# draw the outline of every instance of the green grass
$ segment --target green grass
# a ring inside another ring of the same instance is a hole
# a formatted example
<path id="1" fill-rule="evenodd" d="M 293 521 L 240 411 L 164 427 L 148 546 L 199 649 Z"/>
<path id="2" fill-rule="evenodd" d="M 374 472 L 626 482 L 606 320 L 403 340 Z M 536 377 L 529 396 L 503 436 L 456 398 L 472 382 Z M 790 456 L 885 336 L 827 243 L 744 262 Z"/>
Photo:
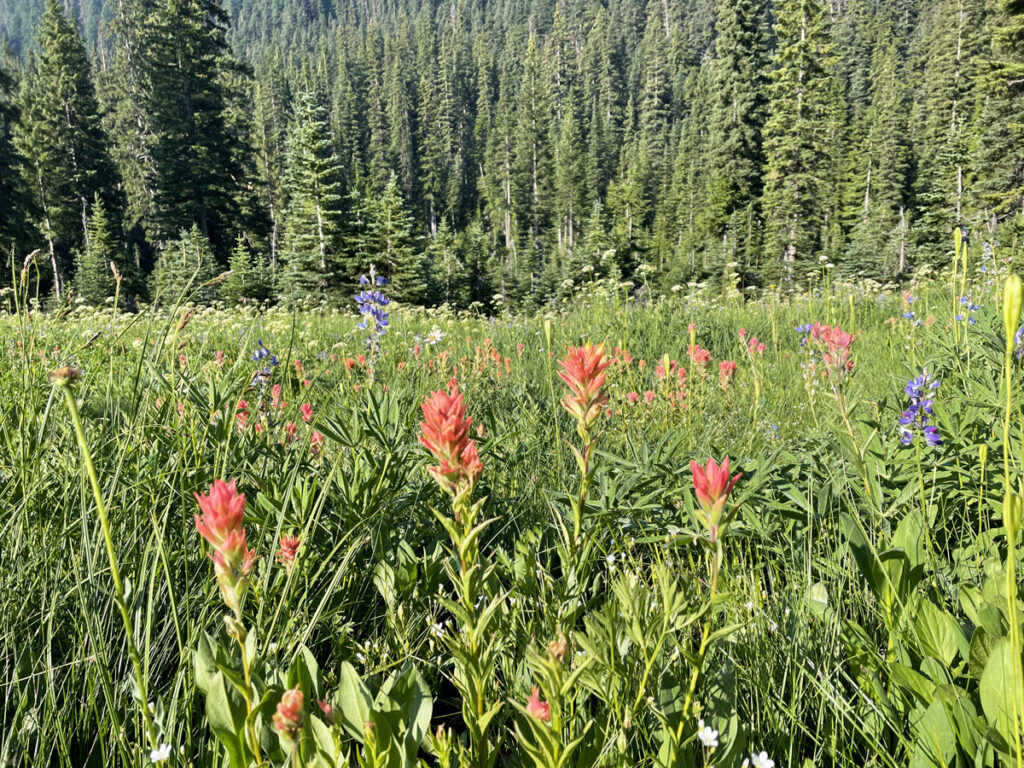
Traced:
<path id="1" fill-rule="evenodd" d="M 1001 325 L 993 287 L 974 291 L 982 309 L 956 342 L 948 287 L 923 288 L 912 309 L 936 321 L 915 328 L 900 296 L 844 286 L 826 294 L 789 300 L 716 301 L 703 296 L 675 297 L 652 305 L 628 303 L 622 295 L 593 295 L 570 309 L 494 319 L 398 309 L 372 384 L 359 364 L 346 371 L 345 359 L 364 352 L 355 317 L 337 311 L 304 312 L 200 309 L 183 324 L 184 312 L 0 314 L 0 766 L 102 766 L 147 763 L 147 749 L 94 501 L 64 402 L 46 379 L 50 370 L 72 364 L 85 372 L 75 391 L 111 524 L 117 558 L 162 740 L 175 748 L 174 765 L 227 765 L 206 727 L 191 656 L 204 632 L 223 637 L 222 604 L 194 522 L 194 495 L 214 478 L 236 478 L 249 499 L 245 525 L 259 554 L 244 617 L 259 640 L 262 656 L 286 661 L 300 644 L 309 646 L 332 689 L 342 662 L 351 662 L 370 681 L 413 660 L 434 694 L 434 723 L 461 729 L 449 658 L 434 628 L 450 619 L 438 595 L 449 592 L 444 568 L 447 537 L 432 510 L 448 508 L 424 469 L 430 458 L 417 443 L 418 403 L 446 385 L 455 365 L 485 467 L 478 496 L 492 519 L 481 555 L 494 566 L 486 590 L 510 599 L 500 619 L 496 697 L 525 704 L 530 693 L 529 647 L 545 648 L 561 628 L 574 639 L 612 636 L 613 667 L 578 690 L 574 718 L 593 722 L 594 757 L 585 765 L 654 765 L 660 741 L 658 712 L 669 712 L 674 682 L 700 635 L 700 621 L 672 631 L 660 647 L 643 629 L 665 612 L 657 588 L 673 578 L 682 595 L 679 615 L 696 615 L 706 595 L 704 561 L 693 516 L 689 461 L 729 455 L 744 474 L 735 494 L 743 503 L 725 546 L 722 597 L 712 614 L 715 626 L 735 628 L 712 646 L 695 692 L 702 714 L 721 731 L 722 748 L 692 752 L 696 761 L 736 765 L 752 751 L 766 750 L 778 765 L 865 766 L 946 764 L 931 758 L 920 715 L 929 701 L 906 692 L 892 670 L 893 659 L 922 675 L 936 674 L 912 617 L 927 599 L 956 619 L 968 648 L 976 625 L 962 601 L 1002 565 Z M 576 439 L 556 367 L 567 345 L 603 341 L 620 362 L 611 368 L 587 524 L 587 582 L 569 588 L 556 535 L 579 475 L 568 444 Z M 881 598 L 869 585 L 849 547 L 851 520 L 879 550 L 906 519 L 925 517 L 916 542 L 927 549 L 906 621 L 887 628 Z M 821 381 L 811 408 L 796 326 L 824 322 L 857 331 L 849 389 L 852 437 Z M 935 417 L 945 442 L 926 450 L 900 446 L 896 419 L 906 405 L 905 382 L 925 367 L 940 379 Z M 261 394 L 268 407 L 274 383 L 288 406 L 259 411 L 260 387 L 251 385 L 258 339 L 281 360 Z M 663 355 L 689 370 L 686 408 L 673 407 L 654 371 Z M 946 681 L 984 712 L 970 653 L 945 664 Z M 291 575 L 273 561 L 281 532 L 303 537 L 298 563 Z M 714 358 L 705 380 L 687 358 L 688 323 Z M 499 764 L 520 765 L 507 705 L 495 727 L 504 736 Z M 993 765 L 994 751 L 958 741 L 949 759 Z M 753 365 L 737 332 L 743 327 L 767 345 Z M 1014 478 L 1021 465 L 1019 400 L 1010 435 Z M 719 361 L 739 364 L 732 385 L 718 386 Z M 235 405 L 249 402 L 249 429 L 234 427 Z M 313 429 L 326 437 L 319 453 L 310 451 Z M 313 405 L 313 422 L 301 420 L 299 405 Z M 425 336 L 436 326 L 444 339 L 431 346 Z M 979 450 L 989 451 L 984 485 Z M 854 459 L 859 449 L 870 493 Z M 297 426 L 294 443 L 285 439 L 289 421 Z"/>

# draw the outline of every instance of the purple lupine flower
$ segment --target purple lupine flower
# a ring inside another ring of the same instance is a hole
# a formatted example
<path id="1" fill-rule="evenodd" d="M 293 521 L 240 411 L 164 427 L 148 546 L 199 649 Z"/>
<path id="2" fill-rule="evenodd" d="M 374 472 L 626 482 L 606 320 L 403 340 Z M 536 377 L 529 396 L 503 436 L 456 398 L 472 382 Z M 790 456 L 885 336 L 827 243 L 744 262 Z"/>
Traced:
<path id="1" fill-rule="evenodd" d="M 937 427 L 929 422 L 933 411 L 933 402 L 932 395 L 939 385 L 938 381 L 931 378 L 926 369 L 921 375 L 909 381 L 905 388 L 905 392 L 910 397 L 911 403 L 898 419 L 900 426 L 900 439 L 903 445 L 910 445 L 913 441 L 916 434 L 923 436 L 928 445 L 934 447 L 942 443 Z"/>

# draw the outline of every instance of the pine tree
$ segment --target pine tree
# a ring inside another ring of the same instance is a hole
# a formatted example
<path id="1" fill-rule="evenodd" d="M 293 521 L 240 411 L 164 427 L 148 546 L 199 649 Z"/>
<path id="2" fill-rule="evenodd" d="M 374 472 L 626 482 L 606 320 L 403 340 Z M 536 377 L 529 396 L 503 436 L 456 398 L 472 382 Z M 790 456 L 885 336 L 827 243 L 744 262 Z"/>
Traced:
<path id="1" fill-rule="evenodd" d="M 182 298 L 199 303 L 210 303 L 218 297 L 218 286 L 208 284 L 217 277 L 219 271 L 210 241 L 202 233 L 196 224 L 191 229 L 182 231 L 178 240 L 166 244 L 158 258 L 151 279 L 151 295 L 154 301 L 170 306 Z"/>
<path id="2" fill-rule="evenodd" d="M 228 265 L 230 273 L 221 287 L 220 294 L 229 305 L 251 302 L 259 302 L 268 299 L 271 295 L 266 264 L 256 264 L 244 237 L 238 235 Z"/>
<path id="3" fill-rule="evenodd" d="M 777 13 L 775 28 L 778 42 L 769 94 L 769 115 L 765 128 L 766 171 L 764 183 L 765 254 L 770 277 L 780 276 L 789 285 L 803 277 L 815 267 L 818 249 L 821 245 L 824 217 L 820 203 L 824 185 L 819 170 L 829 165 L 828 138 L 832 51 L 825 6 L 818 0 L 784 0 Z"/>
<path id="4" fill-rule="evenodd" d="M 434 303 L 463 308 L 468 303 L 469 273 L 461 257 L 458 240 L 449 227 L 446 220 L 442 219 L 433 238 L 428 242 L 427 253 L 428 272 L 430 277 L 430 293 Z"/>
<path id="5" fill-rule="evenodd" d="M 1010 236 L 999 238 L 1019 252 L 1024 239 L 1024 84 L 1024 0 L 1002 0 L 994 36 L 994 57 L 985 67 L 982 83 L 987 99 L 980 123 L 982 130 L 979 155 L 979 193 L 981 211 L 991 231 L 1002 229 Z"/>
<path id="6" fill-rule="evenodd" d="M 390 297 L 402 302 L 415 303 L 424 299 L 426 283 L 421 255 L 417 252 L 412 219 L 404 205 L 398 185 L 397 177 L 393 172 L 384 191 L 369 202 L 364 249 L 370 263 L 376 264 L 388 280 Z M 363 264 L 360 268 L 365 272 L 370 264 Z"/>
<path id="7" fill-rule="evenodd" d="M 24 182 L 23 171 L 26 162 L 15 147 L 14 138 L 14 128 L 18 118 L 18 112 L 12 98 L 13 80 L 0 65 L 0 200 L 4 201 L 0 206 L 0 287 L 10 281 L 17 253 L 27 247 L 31 231 L 31 222 L 32 213 L 29 207 L 29 192 Z"/>
<path id="8" fill-rule="evenodd" d="M 153 217 L 153 145 L 154 139 L 148 107 L 150 88 L 145 61 L 149 40 L 148 18 L 152 11 L 152 0 L 117 0 L 109 30 L 111 50 L 109 67 L 100 71 L 99 80 L 104 109 L 104 125 L 110 140 L 110 151 L 123 183 L 125 202 L 123 228 L 130 240 L 139 243 L 144 237 L 144 227 Z"/>
<path id="9" fill-rule="evenodd" d="M 88 227 L 88 236 L 83 247 L 77 254 L 74 283 L 77 294 L 92 306 L 102 306 L 108 297 L 114 296 L 116 283 L 111 266 L 116 266 L 120 274 L 125 265 L 122 246 L 115 234 L 113 227 L 107 216 L 103 203 L 97 198 L 92 206 Z M 126 276 L 131 284 L 132 274 L 128 273 Z"/>
<path id="10" fill-rule="evenodd" d="M 531 36 L 527 46 L 517 101 L 518 109 L 513 141 L 512 190 L 514 217 L 523 233 L 526 246 L 525 260 L 520 260 L 518 275 L 519 280 L 529 291 L 533 291 L 542 269 L 547 242 L 552 171 L 550 130 L 552 123 L 549 82 L 543 70 L 540 43 L 536 36 Z"/>
<path id="11" fill-rule="evenodd" d="M 116 175 L 107 148 L 107 139 L 102 127 L 88 60 L 82 40 L 75 26 L 64 14 L 59 0 L 47 0 L 37 39 L 38 51 L 31 56 L 23 90 L 20 144 L 22 155 L 31 159 L 30 176 L 36 204 L 42 215 L 42 223 L 54 274 L 54 289 L 58 299 L 70 268 L 71 251 L 86 244 L 90 203 L 98 193 L 112 214 L 120 216 Z"/>
<path id="12" fill-rule="evenodd" d="M 850 245 L 847 250 L 848 270 L 880 279 L 886 279 L 901 274 L 907 269 L 906 214 L 910 161 L 907 121 L 908 97 L 903 81 L 899 55 L 889 22 L 882 20 L 875 33 L 875 51 L 872 62 L 870 103 L 863 117 L 863 141 L 850 158 L 854 161 L 852 190 L 851 211 L 847 217 L 851 225 Z"/>
<path id="13" fill-rule="evenodd" d="M 918 210 L 915 225 L 915 257 L 919 262 L 935 264 L 943 262 L 951 248 L 953 228 L 966 224 L 964 207 L 971 171 L 970 164 L 971 124 L 975 110 L 975 83 L 980 56 L 985 44 L 983 36 L 985 0 L 940 0 L 930 10 L 920 60 L 921 92 L 918 96 L 918 108 L 912 122 L 914 147 L 918 162 L 914 191 Z"/>
<path id="14" fill-rule="evenodd" d="M 748 265 L 757 260 L 757 241 L 748 234 L 759 231 L 760 201 L 764 168 L 762 137 L 767 105 L 766 95 L 768 54 L 766 29 L 767 11 L 765 0 L 717 0 L 717 37 L 712 65 L 710 96 L 713 100 L 708 141 L 709 169 L 712 182 L 706 198 L 708 235 L 716 241 L 725 239 L 725 258 L 730 261 L 741 260 Z"/>
<path id="15" fill-rule="evenodd" d="M 323 109 L 318 105 L 312 93 L 306 91 L 298 95 L 293 121 L 285 145 L 284 186 L 288 201 L 284 212 L 283 265 L 279 286 L 281 298 L 289 302 L 309 300 L 316 302 L 326 299 L 338 273 L 342 230 L 342 198 L 340 164 L 333 150 L 333 142 Z"/>
<path id="16" fill-rule="evenodd" d="M 215 0 L 161 0 L 153 16 L 146 62 L 151 91 L 148 105 L 155 139 L 153 148 L 155 208 L 151 234 L 159 241 L 195 224 L 203 236 L 222 246 L 231 242 L 233 223 L 240 217 L 239 194 L 246 180 L 238 160 L 244 138 L 229 130 L 227 111 L 231 97 L 227 90 L 228 75 L 235 67 L 226 38 L 228 17 Z"/>

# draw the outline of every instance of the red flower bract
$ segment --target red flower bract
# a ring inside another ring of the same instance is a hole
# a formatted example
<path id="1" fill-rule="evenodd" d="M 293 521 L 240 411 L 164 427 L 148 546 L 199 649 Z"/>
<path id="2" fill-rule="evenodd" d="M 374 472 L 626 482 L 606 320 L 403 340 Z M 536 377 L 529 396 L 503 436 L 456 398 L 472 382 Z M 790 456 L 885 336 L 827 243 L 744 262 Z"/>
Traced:
<path id="1" fill-rule="evenodd" d="M 723 508 L 730 493 L 743 473 L 738 473 L 730 479 L 729 470 L 730 458 L 726 456 L 720 467 L 713 458 L 709 458 L 704 467 L 691 460 L 690 465 L 694 490 L 703 509 L 711 517 L 716 518 Z"/>
<path id="2" fill-rule="evenodd" d="M 215 548 L 220 549 L 227 540 L 230 534 L 241 527 L 246 502 L 244 494 L 238 494 L 235 479 L 226 484 L 223 480 L 215 480 L 206 495 L 194 494 L 203 514 L 195 516 L 196 529 Z"/>
<path id="3" fill-rule="evenodd" d="M 425 420 L 420 425 L 419 442 L 427 448 L 439 463 L 437 467 L 429 467 L 428 471 L 446 491 L 453 493 L 466 484 L 473 485 L 483 469 L 474 441 L 469 438 L 469 429 L 473 421 L 471 417 L 467 417 L 462 395 L 458 390 L 458 384 L 453 379 L 448 392 L 437 390 L 421 405 Z"/>
<path id="4" fill-rule="evenodd" d="M 527 704 L 526 709 L 527 713 L 533 717 L 543 722 L 550 722 L 550 703 L 541 701 L 539 695 L 539 687 L 533 686 L 531 692 L 531 697 Z"/>
<path id="5" fill-rule="evenodd" d="M 604 344 L 593 346 L 589 343 L 582 347 L 571 347 L 567 349 L 565 357 L 559 361 L 562 369 L 558 374 L 570 391 L 563 401 L 564 407 L 576 418 L 588 426 L 592 425 L 600 415 L 601 409 L 609 400 L 603 388 L 605 381 L 605 370 L 612 361 L 604 356 Z"/>
<path id="6" fill-rule="evenodd" d="M 304 696 L 301 690 L 297 687 L 285 692 L 277 706 L 276 711 L 272 718 L 272 723 L 275 730 L 285 738 L 294 741 L 302 730 L 304 723 Z"/>

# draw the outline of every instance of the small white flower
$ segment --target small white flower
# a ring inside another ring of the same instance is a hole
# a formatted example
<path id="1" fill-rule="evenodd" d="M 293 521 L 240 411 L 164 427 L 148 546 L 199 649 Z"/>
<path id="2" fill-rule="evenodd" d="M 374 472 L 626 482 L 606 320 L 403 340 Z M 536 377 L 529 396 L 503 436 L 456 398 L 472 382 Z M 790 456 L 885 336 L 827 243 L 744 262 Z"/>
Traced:
<path id="1" fill-rule="evenodd" d="M 713 748 L 719 746 L 718 738 L 719 732 L 706 725 L 702 718 L 698 722 L 698 728 L 697 737 L 705 748 Z"/>
<path id="2" fill-rule="evenodd" d="M 444 338 L 444 334 L 436 325 L 427 336 L 425 340 L 426 344 L 434 345 L 440 342 Z"/>
<path id="3" fill-rule="evenodd" d="M 749 611 L 753 611 L 754 607 L 753 601 L 749 601 L 744 604 L 744 607 Z"/>
<path id="4" fill-rule="evenodd" d="M 773 760 L 769 758 L 766 752 L 763 751 L 758 754 L 752 754 L 750 759 L 752 768 L 774 768 L 775 764 Z"/>
<path id="5" fill-rule="evenodd" d="M 173 750 L 169 744 L 163 743 L 156 749 L 150 751 L 150 760 L 154 763 L 160 763 L 169 759 Z"/>

